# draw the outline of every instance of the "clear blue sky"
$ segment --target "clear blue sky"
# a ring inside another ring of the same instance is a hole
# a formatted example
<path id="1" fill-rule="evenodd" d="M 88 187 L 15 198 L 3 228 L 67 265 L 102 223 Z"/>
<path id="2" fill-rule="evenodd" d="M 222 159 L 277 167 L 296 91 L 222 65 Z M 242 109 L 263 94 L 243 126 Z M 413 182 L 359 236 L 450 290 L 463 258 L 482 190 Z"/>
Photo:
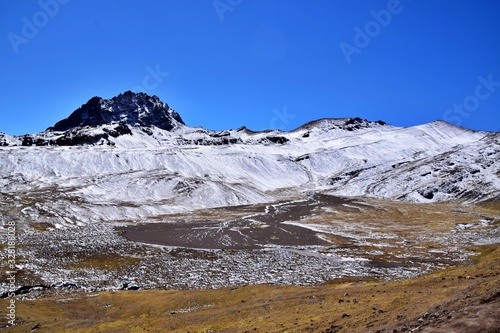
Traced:
<path id="1" fill-rule="evenodd" d="M 117 1 L 47 0 L 33 1 L 3 0 L 0 18 L 0 131 L 16 135 L 41 131 L 67 116 L 93 96 L 109 98 L 127 90 L 143 91 L 158 96 L 178 112 L 188 125 L 220 130 L 244 125 L 255 130 L 270 128 L 292 129 L 308 121 L 324 117 L 359 117 L 374 120 L 380 119 L 397 126 L 409 126 L 442 119 L 473 129 L 500 131 L 500 2 L 488 0 L 399 0 L 384 1 L 318 0 L 305 1 L 291 0 L 126 0 Z"/>

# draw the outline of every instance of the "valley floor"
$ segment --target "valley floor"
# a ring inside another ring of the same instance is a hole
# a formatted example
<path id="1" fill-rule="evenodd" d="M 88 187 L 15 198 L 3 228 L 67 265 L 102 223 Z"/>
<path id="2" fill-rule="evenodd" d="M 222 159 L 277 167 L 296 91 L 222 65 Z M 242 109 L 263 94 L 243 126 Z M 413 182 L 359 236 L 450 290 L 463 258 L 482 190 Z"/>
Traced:
<path id="1" fill-rule="evenodd" d="M 361 281 L 357 279 L 346 279 L 323 285 L 306 287 L 290 286 L 254 285 L 214 290 L 153 290 L 86 293 L 80 292 L 62 295 L 48 294 L 41 299 L 17 301 L 18 324 L 5 330 L 7 332 L 121 332 L 340 332 L 479 332 L 492 333 L 500 331 L 500 248 L 496 245 L 476 247 L 472 249 L 478 253 L 471 264 L 441 270 L 413 279 L 398 281 Z M 5 315 L 7 302 L 4 298 L 0 303 L 0 307 Z"/>
<path id="2" fill-rule="evenodd" d="M 0 283 L 3 293 L 0 303 L 0 325 L 7 332 L 159 332 L 406 332 L 412 331 L 443 332 L 498 332 L 500 328 L 500 226 L 498 203 L 494 201 L 480 205 L 453 203 L 414 204 L 364 198 L 344 198 L 317 194 L 268 204 L 218 208 L 161 216 L 142 224 L 131 221 L 103 223 L 64 229 L 28 221 L 29 227 L 17 235 L 16 325 L 7 329 L 7 306 L 12 298 L 6 298 L 9 285 L 7 275 L 3 274 Z M 2 251 L 4 264 L 7 260 L 6 251 Z"/>

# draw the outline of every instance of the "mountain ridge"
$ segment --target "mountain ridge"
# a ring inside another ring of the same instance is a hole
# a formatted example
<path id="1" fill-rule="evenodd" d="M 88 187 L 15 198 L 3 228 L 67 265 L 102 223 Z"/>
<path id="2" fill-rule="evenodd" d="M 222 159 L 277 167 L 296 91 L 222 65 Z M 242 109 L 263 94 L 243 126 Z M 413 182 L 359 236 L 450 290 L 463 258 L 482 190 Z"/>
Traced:
<path id="1" fill-rule="evenodd" d="M 105 124 L 77 126 L 61 131 L 49 130 L 40 133 L 18 137 L 0 136 L 0 192 L 15 196 L 24 191 L 28 197 L 37 193 L 49 201 L 39 206 L 61 217 L 60 226 L 75 223 L 91 224 L 93 220 L 148 220 L 155 216 L 204 208 L 271 202 L 291 197 L 302 197 L 311 193 L 328 193 L 346 197 L 361 196 L 421 203 L 452 200 L 476 202 L 500 197 L 500 133 L 473 131 L 441 121 L 410 127 L 395 127 L 380 121 L 371 122 L 360 118 L 322 119 L 307 123 L 291 131 L 274 130 L 255 132 L 243 127 L 221 131 L 189 127 L 177 120 L 165 105 L 164 114 L 175 126 L 167 131 L 139 117 L 141 112 L 147 117 L 145 107 L 126 119 L 117 116 L 109 117 Z M 81 111 L 76 118 L 77 123 L 83 119 Z M 44 189 L 51 189 L 48 196 Z"/>
<path id="2" fill-rule="evenodd" d="M 79 108 L 74 111 L 66 118 L 59 121 L 54 125 L 39 133 L 11 136 L 6 133 L 0 132 L 0 138 L 10 137 L 15 138 L 40 137 L 45 132 L 62 132 L 69 131 L 84 127 L 94 127 L 106 125 L 120 124 L 127 134 L 131 133 L 124 126 L 139 127 L 149 127 L 154 126 L 164 130 L 170 131 L 186 125 L 179 114 L 155 95 L 150 96 L 141 92 L 137 93 L 127 91 L 107 100 L 95 95 Z M 291 133 L 314 127 L 352 131 L 374 125 L 386 126 L 393 126 L 381 120 L 371 121 L 357 117 L 345 117 L 343 118 L 321 118 L 307 122 L 294 129 L 287 131 L 269 129 L 260 131 L 254 131 L 243 126 L 238 129 L 251 133 L 257 133 L 279 131 L 286 133 Z M 418 125 L 412 127 L 434 123 L 463 128 L 441 120 L 436 120 L 429 123 Z M 25 145 L 37 144 L 37 140 L 26 140 Z M 476 132 L 484 132 L 469 129 L 468 130 Z"/>
<path id="3" fill-rule="evenodd" d="M 76 127 L 105 125 L 110 123 L 117 122 L 135 126 L 153 126 L 166 130 L 170 130 L 184 123 L 179 114 L 169 107 L 168 104 L 161 102 L 157 95 L 150 96 L 144 93 L 133 93 L 131 90 L 110 99 L 105 99 L 96 96 L 92 98 L 86 103 L 72 113 L 69 117 L 58 122 L 52 127 L 47 128 L 50 131 L 65 131 Z"/>

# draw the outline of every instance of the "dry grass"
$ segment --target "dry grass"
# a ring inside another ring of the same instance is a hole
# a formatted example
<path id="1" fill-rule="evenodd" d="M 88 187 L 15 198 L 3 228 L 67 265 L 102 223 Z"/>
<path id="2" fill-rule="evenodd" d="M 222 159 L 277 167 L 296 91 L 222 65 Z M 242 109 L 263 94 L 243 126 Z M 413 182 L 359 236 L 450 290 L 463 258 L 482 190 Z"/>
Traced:
<path id="1" fill-rule="evenodd" d="M 473 264 L 439 271 L 415 279 L 396 282 L 345 281 L 314 287 L 280 287 L 267 285 L 247 286 L 234 289 L 179 291 L 138 291 L 104 292 L 97 294 L 76 293 L 64 296 L 48 296 L 44 299 L 17 301 L 17 326 L 4 330 L 8 332 L 26 332 L 37 326 L 37 332 L 242 332 L 374 332 L 378 329 L 394 325 L 398 327 L 423 315 L 437 306 L 451 310 L 465 306 L 500 290 L 500 248 L 495 245 L 474 248 L 479 254 Z M 5 314 L 7 301 L 0 300 L 0 310 Z"/>
<path id="2" fill-rule="evenodd" d="M 55 228 L 53 224 L 48 223 L 44 222 L 40 222 L 42 223 L 31 223 L 30 225 L 34 230 L 43 232 L 48 230 L 53 229 Z"/>
<path id="3" fill-rule="evenodd" d="M 141 258 L 128 257 L 124 257 L 119 255 L 111 254 L 98 255 L 89 256 L 81 255 L 77 258 L 75 258 L 75 261 L 70 264 L 68 268 L 73 269 L 93 268 L 97 269 L 110 270 L 118 269 L 133 265 L 139 262 Z"/>
<path id="4" fill-rule="evenodd" d="M 162 290 L 106 292 L 95 294 L 77 292 L 57 296 L 53 290 L 39 300 L 18 300 L 16 304 L 17 326 L 6 328 L 5 332 L 28 332 L 35 328 L 37 332 L 287 332 L 375 332 L 383 327 L 388 332 L 416 322 L 418 318 L 438 307 L 452 311 L 469 306 L 500 292 L 500 249 L 498 245 L 470 248 L 479 254 L 469 264 L 438 271 L 415 279 L 400 281 L 377 281 L 352 277 L 335 280 L 329 284 L 312 287 L 254 285 L 230 289 L 174 291 Z M 439 250 L 450 245 L 437 242 L 438 236 L 447 234 L 460 223 L 475 223 L 484 218 L 494 220 L 492 227 L 498 227 L 498 201 L 478 206 L 449 203 L 419 205 L 362 198 L 351 205 L 322 207 L 314 214 L 305 217 L 299 222 L 329 226 L 369 241 L 364 244 L 334 232 L 328 236 L 340 252 L 344 249 L 347 256 L 354 251 L 365 253 L 379 249 L 384 252 L 380 256 L 372 255 L 370 259 L 384 261 L 398 261 L 399 256 L 412 251 L 412 255 L 425 254 L 431 249 Z M 78 256 L 67 269 L 81 269 L 91 267 L 106 270 L 115 270 L 138 263 L 139 259 L 110 254 Z M 265 207 L 261 206 L 226 208 L 197 211 L 189 216 L 193 220 L 206 220 L 241 217 Z M 0 299 L 0 328 L 6 325 L 7 299 Z M 186 220 L 186 214 L 168 216 L 169 220 Z M 391 247 L 380 247 L 387 242 Z M 35 276 L 28 281 L 36 282 Z"/>
<path id="5" fill-rule="evenodd" d="M 384 261 L 402 262 L 412 258 L 429 257 L 429 250 L 448 252 L 451 245 L 444 241 L 459 224 L 478 224 L 481 219 L 491 220 L 491 228 L 497 228 L 500 224 L 498 210 L 490 205 L 465 205 L 458 203 L 447 203 L 415 204 L 389 201 L 366 198 L 360 198 L 349 205 L 340 205 L 332 207 L 323 207 L 314 214 L 301 220 L 301 224 L 311 224 L 331 227 L 331 234 L 324 237 L 335 244 L 339 249 L 338 253 L 346 255 L 354 253 L 366 254 L 380 252 L 380 255 L 367 255 L 371 260 Z"/>
<path id="6" fill-rule="evenodd" d="M 486 200 L 478 204 L 480 206 L 485 208 L 486 209 L 494 210 L 498 212 L 499 210 L 500 212 L 500 197 L 497 197 L 492 199 Z"/>

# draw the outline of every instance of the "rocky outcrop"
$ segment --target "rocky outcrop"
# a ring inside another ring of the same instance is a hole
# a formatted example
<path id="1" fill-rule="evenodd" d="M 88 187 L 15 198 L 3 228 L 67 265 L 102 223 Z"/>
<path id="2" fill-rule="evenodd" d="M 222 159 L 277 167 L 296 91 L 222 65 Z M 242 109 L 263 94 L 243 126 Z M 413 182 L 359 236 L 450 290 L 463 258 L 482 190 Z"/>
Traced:
<path id="1" fill-rule="evenodd" d="M 178 113 L 172 109 L 165 103 L 161 102 L 157 96 L 150 96 L 144 93 L 136 93 L 128 91 L 110 99 L 104 99 L 100 97 L 93 97 L 85 104 L 72 113 L 69 117 L 58 122 L 47 130 L 54 131 L 66 131 L 72 128 L 90 126 L 96 126 L 115 123 L 120 123 L 132 126 L 154 126 L 166 130 L 170 130 L 181 125 L 185 124 Z"/>

